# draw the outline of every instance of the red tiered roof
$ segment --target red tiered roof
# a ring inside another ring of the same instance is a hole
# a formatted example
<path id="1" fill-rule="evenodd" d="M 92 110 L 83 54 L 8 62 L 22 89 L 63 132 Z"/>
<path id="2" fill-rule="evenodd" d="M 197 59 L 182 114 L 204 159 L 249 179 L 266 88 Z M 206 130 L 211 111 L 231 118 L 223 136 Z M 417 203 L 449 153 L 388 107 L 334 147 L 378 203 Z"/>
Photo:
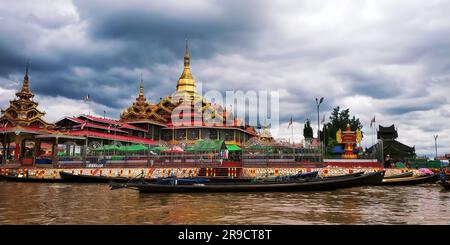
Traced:
<path id="1" fill-rule="evenodd" d="M 146 130 L 129 124 L 121 122 L 117 120 L 110 119 L 97 117 L 92 116 L 88 115 L 82 115 L 82 117 L 84 117 L 90 120 L 108 124 L 117 125 L 120 127 L 118 128 L 124 128 L 129 129 L 142 131 L 146 131 Z M 79 119 L 79 120 L 83 121 L 84 120 Z"/>
<path id="2" fill-rule="evenodd" d="M 39 134 L 45 134 L 51 132 L 55 132 L 52 130 L 46 129 L 34 127 L 26 126 L 9 126 L 7 127 L 2 127 L 0 128 L 0 132 L 16 132 L 14 131 L 29 132 Z"/>
<path id="3" fill-rule="evenodd" d="M 90 127 L 95 128 L 102 129 L 110 131 L 114 131 L 123 133 L 127 133 L 127 132 L 114 127 L 109 127 L 100 125 L 87 122 L 86 122 L 81 125 L 79 125 L 79 127 L 83 127 L 84 124 L 84 127 Z"/>
<path id="4" fill-rule="evenodd" d="M 131 136 L 116 135 L 112 135 L 107 133 L 96 132 L 87 130 L 82 130 L 80 131 L 70 131 L 66 133 L 66 134 L 74 136 L 95 137 L 105 139 L 121 141 L 126 141 L 136 143 L 140 143 L 152 145 L 156 145 L 157 143 L 156 141 L 144 138 L 137 137 Z"/>

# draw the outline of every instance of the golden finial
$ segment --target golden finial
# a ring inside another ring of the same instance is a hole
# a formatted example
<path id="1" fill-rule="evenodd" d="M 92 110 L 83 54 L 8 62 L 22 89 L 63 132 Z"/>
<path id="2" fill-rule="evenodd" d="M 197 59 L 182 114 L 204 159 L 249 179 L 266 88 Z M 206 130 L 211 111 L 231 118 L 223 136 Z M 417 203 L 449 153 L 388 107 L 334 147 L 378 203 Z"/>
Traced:
<path id="1" fill-rule="evenodd" d="M 24 80 L 28 80 L 29 78 L 28 77 L 29 67 L 30 65 L 29 60 L 27 60 L 25 73 Z"/>
<path id="2" fill-rule="evenodd" d="M 184 67 L 189 67 L 190 65 L 190 56 L 188 44 L 188 38 L 185 39 L 186 43 L 185 51 L 184 62 Z"/>
<path id="3" fill-rule="evenodd" d="M 144 96 L 144 92 L 143 81 L 142 74 L 141 72 L 140 87 L 140 91 L 139 96 Z"/>
<path id="4" fill-rule="evenodd" d="M 25 69 L 25 73 L 23 82 L 21 90 L 17 93 L 16 94 L 18 97 L 29 98 L 33 96 L 30 91 L 29 86 L 29 75 L 28 77 L 29 71 L 30 63 L 28 59 L 26 65 Z"/>

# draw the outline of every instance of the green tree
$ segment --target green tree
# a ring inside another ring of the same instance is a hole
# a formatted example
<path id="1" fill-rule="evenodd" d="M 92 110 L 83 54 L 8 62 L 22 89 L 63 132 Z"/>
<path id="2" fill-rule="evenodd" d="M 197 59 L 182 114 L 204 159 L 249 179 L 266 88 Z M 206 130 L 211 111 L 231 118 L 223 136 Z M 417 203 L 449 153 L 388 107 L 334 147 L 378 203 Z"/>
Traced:
<path id="1" fill-rule="evenodd" d="M 310 120 L 308 119 L 307 119 L 304 125 L 303 134 L 305 139 L 309 139 L 313 138 L 313 130 L 310 124 Z"/>
<path id="2" fill-rule="evenodd" d="M 351 131 L 358 129 L 362 130 L 363 126 L 359 119 L 354 116 L 350 116 L 350 109 L 341 110 L 339 106 L 336 106 L 333 110 L 329 119 L 330 121 L 324 125 L 324 129 L 322 129 L 322 132 L 325 132 L 326 137 L 325 138 L 325 144 L 331 148 L 332 147 L 337 144 L 336 137 L 336 132 L 340 129 L 344 131 L 349 123 Z"/>

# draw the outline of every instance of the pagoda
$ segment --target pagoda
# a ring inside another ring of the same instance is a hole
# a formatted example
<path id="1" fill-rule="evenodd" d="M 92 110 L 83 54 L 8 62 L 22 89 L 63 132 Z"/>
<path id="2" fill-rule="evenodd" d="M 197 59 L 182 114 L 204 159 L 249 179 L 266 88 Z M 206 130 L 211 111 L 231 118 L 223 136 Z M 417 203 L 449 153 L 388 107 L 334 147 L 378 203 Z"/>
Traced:
<path id="1" fill-rule="evenodd" d="M 38 103 L 33 100 L 34 95 L 31 91 L 29 85 L 29 78 L 28 74 L 29 68 L 29 63 L 27 63 L 26 68 L 25 74 L 22 87 L 20 91 L 16 93 L 17 98 L 11 101 L 10 102 L 10 106 L 5 110 L 1 110 L 0 125 L 2 127 L 29 127 L 39 129 L 49 129 L 53 125 L 48 123 L 43 120 L 44 113 L 37 109 Z"/>
<path id="2" fill-rule="evenodd" d="M 259 133 L 259 137 L 264 141 L 269 142 L 275 142 L 275 141 L 271 133 L 269 128 L 266 126 L 265 125 Z"/>
<path id="3" fill-rule="evenodd" d="M 190 53 L 187 39 L 186 41 L 183 70 L 178 80 L 175 92 L 170 95 L 160 99 L 158 103 L 154 105 L 147 102 L 143 91 L 142 82 L 140 93 L 135 102 L 121 114 L 120 119 L 122 121 L 148 130 L 147 137 L 153 140 L 160 140 L 172 143 L 195 144 L 197 140 L 204 139 L 216 140 L 221 139 L 226 141 L 230 144 L 240 144 L 246 141 L 251 137 L 256 136 L 256 132 L 253 128 L 243 124 L 241 120 L 237 119 L 221 105 L 211 104 L 197 92 L 196 82 L 190 70 Z M 181 120 L 172 121 L 173 117 Z"/>
<path id="4" fill-rule="evenodd" d="M 29 68 L 29 63 L 27 63 L 23 82 L 21 90 L 16 93 L 16 98 L 10 102 L 10 106 L 5 110 L 1 110 L 0 125 L 0 132 L 2 136 L 3 153 L 7 155 L 10 160 L 14 160 L 14 163 L 31 164 L 33 163 L 33 157 L 37 148 L 33 146 L 28 147 L 26 143 L 35 142 L 35 136 L 49 133 L 54 125 L 46 122 L 42 117 L 46 114 L 37 109 L 38 103 L 33 100 L 34 95 L 31 91 L 29 85 L 29 78 L 28 74 Z M 14 151 L 14 158 L 10 157 L 11 151 L 10 153 L 11 144 L 15 144 Z M 1 162 L 6 163 L 6 158 L 3 157 Z"/>
<path id="5" fill-rule="evenodd" d="M 128 108 L 123 112 L 121 113 L 120 117 L 122 121 L 123 121 L 146 120 L 154 107 L 156 107 L 154 105 L 148 102 L 144 94 L 144 93 L 143 81 L 141 77 L 139 94 L 132 106 Z"/>

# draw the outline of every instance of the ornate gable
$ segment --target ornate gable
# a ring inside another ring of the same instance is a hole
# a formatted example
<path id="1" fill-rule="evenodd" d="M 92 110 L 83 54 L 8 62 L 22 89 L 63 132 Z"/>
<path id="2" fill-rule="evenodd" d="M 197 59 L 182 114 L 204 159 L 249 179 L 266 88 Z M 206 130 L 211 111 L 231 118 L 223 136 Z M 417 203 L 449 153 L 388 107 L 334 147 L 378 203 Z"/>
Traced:
<path id="1" fill-rule="evenodd" d="M 138 96 L 132 106 L 128 108 L 123 112 L 122 113 L 120 117 L 122 122 L 123 121 L 124 121 L 146 120 L 151 112 L 154 106 L 148 102 L 144 94 L 143 82 L 141 78 L 140 85 L 140 91 Z"/>

